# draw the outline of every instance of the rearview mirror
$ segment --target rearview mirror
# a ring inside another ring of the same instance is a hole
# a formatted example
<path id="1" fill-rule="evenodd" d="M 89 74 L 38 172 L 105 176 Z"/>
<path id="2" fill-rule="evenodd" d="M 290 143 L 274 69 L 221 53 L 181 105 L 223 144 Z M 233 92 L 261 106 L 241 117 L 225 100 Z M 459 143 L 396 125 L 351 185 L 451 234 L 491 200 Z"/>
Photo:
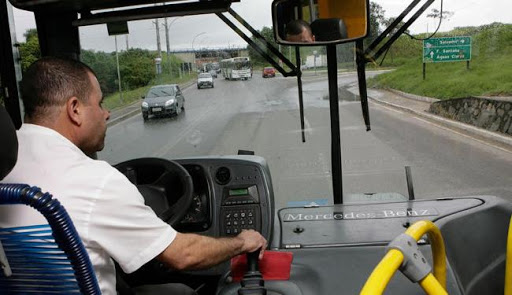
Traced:
<path id="1" fill-rule="evenodd" d="M 368 36 L 369 26 L 369 0 L 274 0 L 272 4 L 272 13 L 274 33 L 277 43 L 285 45 L 316 46 L 321 45 L 336 44 L 355 41 Z"/>

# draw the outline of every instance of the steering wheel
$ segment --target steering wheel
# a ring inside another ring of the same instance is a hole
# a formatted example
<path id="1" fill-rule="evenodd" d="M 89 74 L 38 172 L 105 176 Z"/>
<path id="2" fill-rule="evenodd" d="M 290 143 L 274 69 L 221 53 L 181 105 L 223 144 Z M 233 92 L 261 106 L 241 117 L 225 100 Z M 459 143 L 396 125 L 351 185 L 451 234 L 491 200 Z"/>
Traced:
<path id="1" fill-rule="evenodd" d="M 135 184 L 145 200 L 146 205 L 150 206 L 162 220 L 173 226 L 182 220 L 187 212 L 193 200 L 193 184 L 191 176 L 185 168 L 176 162 L 159 158 L 139 158 L 120 163 L 114 166 L 130 180 L 134 184 Z"/>

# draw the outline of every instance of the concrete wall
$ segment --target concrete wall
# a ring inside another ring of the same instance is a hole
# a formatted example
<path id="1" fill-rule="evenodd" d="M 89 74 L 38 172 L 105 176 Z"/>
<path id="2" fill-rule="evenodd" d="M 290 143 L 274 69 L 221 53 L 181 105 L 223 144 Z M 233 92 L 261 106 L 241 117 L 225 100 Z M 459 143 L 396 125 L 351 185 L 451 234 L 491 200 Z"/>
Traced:
<path id="1" fill-rule="evenodd" d="M 512 136 L 512 98 L 496 98 L 474 97 L 469 97 L 436 102 L 431 104 L 429 111 L 431 113 L 486 129 L 490 131 L 499 132 Z"/>

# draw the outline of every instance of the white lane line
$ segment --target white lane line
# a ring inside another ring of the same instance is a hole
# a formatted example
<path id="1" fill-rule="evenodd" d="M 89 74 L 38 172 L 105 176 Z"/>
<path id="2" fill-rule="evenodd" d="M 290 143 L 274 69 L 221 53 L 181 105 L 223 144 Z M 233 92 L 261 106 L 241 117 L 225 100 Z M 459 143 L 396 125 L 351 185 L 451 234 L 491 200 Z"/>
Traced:
<path id="1" fill-rule="evenodd" d="M 500 150 L 512 154 L 512 151 L 506 149 L 483 140 L 473 137 L 457 131 L 432 122 L 421 118 L 415 117 L 415 119 L 434 126 L 447 131 L 450 131 L 461 136 L 471 139 L 480 143 Z"/>
<path id="2" fill-rule="evenodd" d="M 305 130 L 309 131 L 310 135 L 313 135 L 313 130 L 310 123 L 309 123 L 308 119 L 304 116 L 304 118 Z"/>
<path id="3" fill-rule="evenodd" d="M 194 129 L 203 122 L 205 118 L 218 109 L 218 107 L 214 105 L 210 105 L 203 113 L 196 117 L 193 121 L 188 124 L 188 126 L 182 129 L 177 136 L 173 136 L 171 140 L 167 144 L 163 146 L 157 151 L 153 153 L 153 156 L 160 157 L 164 157 L 168 153 L 180 142 Z"/>

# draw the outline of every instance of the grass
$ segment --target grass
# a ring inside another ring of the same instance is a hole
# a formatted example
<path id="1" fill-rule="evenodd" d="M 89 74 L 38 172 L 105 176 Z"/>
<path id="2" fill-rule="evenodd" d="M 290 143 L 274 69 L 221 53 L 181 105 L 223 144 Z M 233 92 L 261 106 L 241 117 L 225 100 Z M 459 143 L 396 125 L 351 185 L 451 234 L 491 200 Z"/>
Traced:
<path id="1" fill-rule="evenodd" d="M 104 98 L 103 105 L 106 109 L 111 110 L 130 104 L 136 101 L 141 100 L 142 95 L 146 93 L 151 86 L 162 84 L 182 84 L 190 81 L 196 78 L 197 74 L 193 72 L 190 74 L 184 74 L 181 78 L 177 77 L 172 77 L 167 74 L 163 74 L 153 80 L 149 85 L 132 90 L 122 91 L 123 97 L 122 101 L 119 92 L 114 93 L 109 95 Z"/>
<path id="2" fill-rule="evenodd" d="M 443 34 L 453 36 L 472 35 L 472 59 L 467 70 L 465 62 L 427 63 L 426 68 L 426 79 L 423 81 L 421 53 L 421 49 L 418 42 L 414 43 L 406 38 L 398 39 L 396 48 L 392 49 L 394 53 L 393 58 L 387 57 L 384 65 L 395 67 L 393 72 L 382 74 L 368 81 L 369 86 L 395 89 L 414 94 L 444 99 L 472 96 L 512 96 L 512 25 L 507 24 L 495 23 L 478 27 L 459 28 Z"/>
<path id="3" fill-rule="evenodd" d="M 465 62 L 442 63 L 430 63 L 426 65 L 426 79 L 423 80 L 421 60 L 412 61 L 398 68 L 392 72 L 380 75 L 369 81 L 369 86 L 376 87 L 391 88 L 414 94 L 442 99 L 484 95 L 488 96 L 503 95 L 512 96 L 512 56 L 505 55 L 492 58 L 476 58 L 470 62 L 470 68 L 467 70 Z"/>

